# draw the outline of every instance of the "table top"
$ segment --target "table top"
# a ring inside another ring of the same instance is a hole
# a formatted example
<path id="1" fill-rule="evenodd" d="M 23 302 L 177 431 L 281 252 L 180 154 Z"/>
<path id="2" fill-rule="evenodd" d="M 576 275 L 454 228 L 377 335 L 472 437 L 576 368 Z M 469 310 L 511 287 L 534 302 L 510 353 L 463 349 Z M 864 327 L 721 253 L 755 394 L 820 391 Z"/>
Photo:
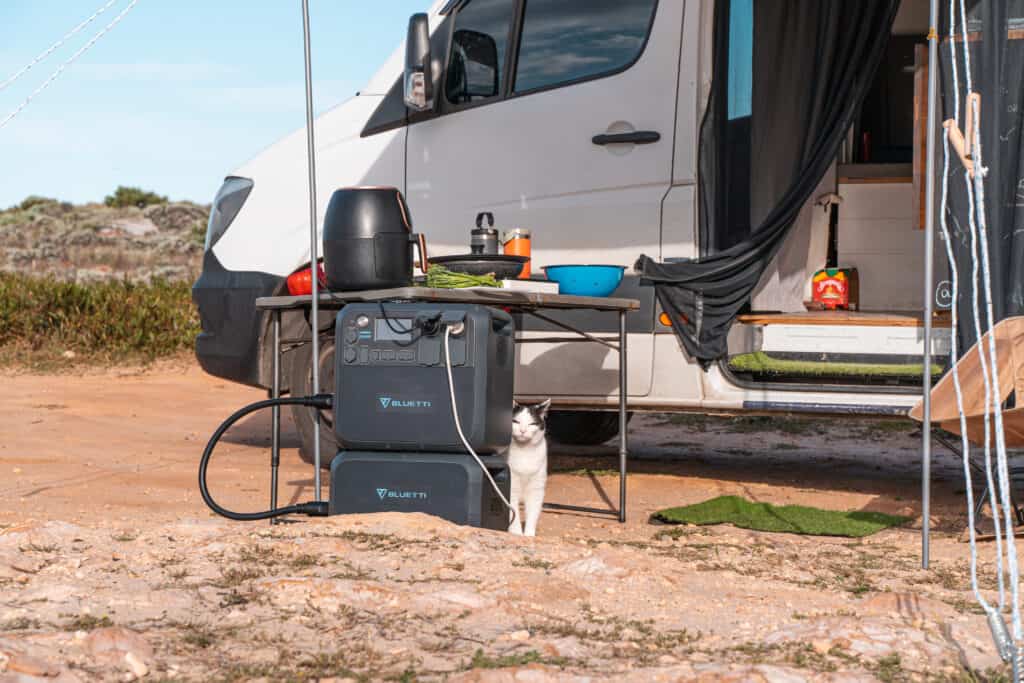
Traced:
<path id="1" fill-rule="evenodd" d="M 329 308 L 351 303 L 405 300 L 502 306 L 520 309 L 583 309 L 614 312 L 631 312 L 639 309 L 639 301 L 635 299 L 578 296 L 536 292 L 529 292 L 491 288 L 453 289 L 442 289 L 412 286 L 399 288 L 345 292 L 322 292 L 319 296 L 319 305 Z M 306 308 L 311 304 L 312 295 L 264 297 L 256 299 L 256 308 L 263 310 Z"/>

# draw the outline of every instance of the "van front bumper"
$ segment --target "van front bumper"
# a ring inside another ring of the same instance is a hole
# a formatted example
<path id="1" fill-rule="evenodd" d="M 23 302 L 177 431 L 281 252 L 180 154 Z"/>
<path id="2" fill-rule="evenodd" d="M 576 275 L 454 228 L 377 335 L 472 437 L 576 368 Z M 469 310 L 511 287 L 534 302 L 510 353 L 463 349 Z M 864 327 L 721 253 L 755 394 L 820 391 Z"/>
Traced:
<path id="1" fill-rule="evenodd" d="M 239 383 L 266 388 L 266 381 L 261 370 L 261 348 L 266 316 L 255 308 L 256 298 L 274 295 L 282 290 L 286 278 L 258 271 L 232 271 L 225 269 L 211 249 L 204 254 L 202 273 L 192 288 L 192 298 L 199 311 L 202 330 L 195 342 L 196 357 L 202 368 L 209 374 Z"/>

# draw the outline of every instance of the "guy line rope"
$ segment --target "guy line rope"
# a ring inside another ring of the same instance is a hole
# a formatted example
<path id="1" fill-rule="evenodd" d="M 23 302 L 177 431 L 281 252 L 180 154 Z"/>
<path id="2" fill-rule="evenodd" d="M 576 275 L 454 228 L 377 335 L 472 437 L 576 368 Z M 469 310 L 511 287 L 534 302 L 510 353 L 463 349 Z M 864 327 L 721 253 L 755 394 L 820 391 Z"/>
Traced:
<path id="1" fill-rule="evenodd" d="M 59 48 L 67 41 L 91 23 L 119 0 L 108 0 L 107 2 L 56 42 L 33 59 L 29 63 L 0 84 L 0 92 L 12 84 L 20 77 Z"/>
<path id="2" fill-rule="evenodd" d="M 947 223 L 948 181 L 950 161 L 950 125 L 944 128 L 944 164 L 940 224 L 950 265 L 953 294 L 951 360 L 953 381 L 960 418 L 963 464 L 966 486 L 970 548 L 970 569 L 971 587 L 980 606 L 984 609 L 1000 656 L 1013 664 L 1014 681 L 1021 681 L 1020 648 L 1022 637 L 1019 591 L 1019 568 L 1011 513 L 1010 484 L 1004 432 L 995 335 L 988 334 L 987 350 L 983 348 L 982 321 L 978 294 L 979 266 L 985 302 L 985 328 L 991 331 L 994 325 L 984 188 L 984 180 L 987 170 L 983 165 L 980 129 L 980 109 L 978 98 L 974 97 L 965 2 L 961 0 L 950 0 L 949 37 L 954 108 L 953 124 L 958 128 L 960 121 L 960 89 L 956 33 L 957 2 L 962 33 L 968 114 L 974 125 L 967 124 L 973 170 L 965 167 L 964 176 L 968 205 L 973 280 L 972 307 L 985 393 L 985 436 L 984 447 L 985 469 L 993 516 L 997 554 L 998 606 L 993 606 L 981 595 L 977 573 L 978 558 L 969 445 L 960 379 L 956 364 L 959 359 L 957 341 L 959 274 Z M 1005 581 L 1009 578 L 1013 632 L 1011 636 L 1002 617 L 1006 607 Z M 991 446 L 993 426 L 995 434 L 997 488 L 993 476 Z M 1009 576 L 1004 574 L 1004 554 Z"/>
<path id="3" fill-rule="evenodd" d="M 16 108 L 0 121 L 0 129 L 2 129 L 28 106 L 34 98 L 38 95 L 60 76 L 63 71 L 72 64 L 121 21 L 140 0 L 131 0 L 127 6 L 108 24 L 64 62 Z"/>

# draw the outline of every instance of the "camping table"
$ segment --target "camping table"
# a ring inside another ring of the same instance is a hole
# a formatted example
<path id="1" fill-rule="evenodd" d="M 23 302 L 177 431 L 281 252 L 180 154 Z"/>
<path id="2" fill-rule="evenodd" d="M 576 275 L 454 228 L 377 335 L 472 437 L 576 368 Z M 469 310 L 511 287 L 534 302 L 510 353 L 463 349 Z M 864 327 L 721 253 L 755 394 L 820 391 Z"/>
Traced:
<path id="1" fill-rule="evenodd" d="M 601 344 L 618 352 L 619 386 L 618 404 L 619 422 L 619 510 L 611 510 L 553 503 L 544 504 L 547 508 L 618 516 L 619 522 L 625 522 L 626 488 L 628 445 L 627 400 L 627 349 L 626 314 L 639 309 L 639 301 L 633 299 L 590 297 L 496 289 L 438 289 L 412 286 L 400 288 L 347 292 L 322 292 L 319 297 L 319 306 L 325 309 L 341 309 L 346 303 L 417 302 L 475 304 L 505 308 L 511 312 L 531 315 L 571 334 L 517 339 L 516 344 L 529 343 L 588 342 Z M 281 314 L 283 310 L 311 309 L 312 295 L 265 297 L 256 300 L 256 309 L 271 312 L 273 345 L 272 364 L 272 398 L 280 397 L 281 347 Z M 601 336 L 583 331 L 543 314 L 542 310 L 589 310 L 618 314 L 618 336 Z M 271 508 L 277 508 L 277 482 L 280 457 L 280 406 L 272 408 L 272 455 Z"/>

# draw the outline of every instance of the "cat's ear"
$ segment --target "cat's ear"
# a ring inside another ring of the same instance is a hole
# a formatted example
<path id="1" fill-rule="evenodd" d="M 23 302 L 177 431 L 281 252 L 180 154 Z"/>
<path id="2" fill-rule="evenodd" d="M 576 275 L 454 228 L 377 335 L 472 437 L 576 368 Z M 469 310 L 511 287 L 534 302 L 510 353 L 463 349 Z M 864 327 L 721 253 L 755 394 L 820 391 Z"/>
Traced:
<path id="1" fill-rule="evenodd" d="M 521 408 L 522 407 L 517 401 L 513 400 L 513 413 L 518 412 Z"/>
<path id="2" fill-rule="evenodd" d="M 534 409 L 537 413 L 542 419 L 546 419 L 549 409 L 551 405 L 551 400 L 550 398 L 534 406 Z"/>

